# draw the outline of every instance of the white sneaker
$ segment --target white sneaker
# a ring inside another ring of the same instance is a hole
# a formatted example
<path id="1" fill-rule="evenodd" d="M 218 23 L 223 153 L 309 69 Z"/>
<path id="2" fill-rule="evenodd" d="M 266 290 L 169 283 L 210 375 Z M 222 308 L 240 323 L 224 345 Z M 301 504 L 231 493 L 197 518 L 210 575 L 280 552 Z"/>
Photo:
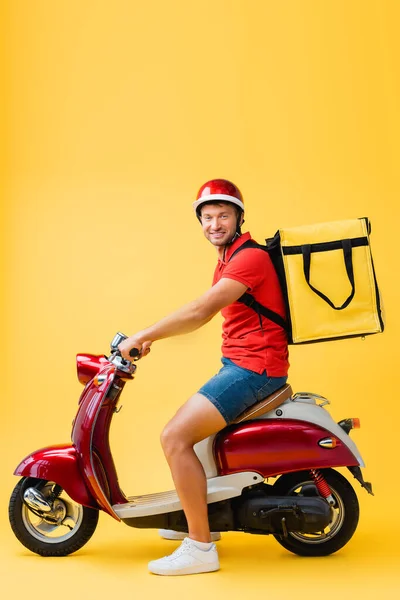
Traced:
<path id="1" fill-rule="evenodd" d="M 171 555 L 149 562 L 148 568 L 151 573 L 159 575 L 181 575 L 196 574 L 215 571 L 220 568 L 217 550 L 215 544 L 212 544 L 209 550 L 202 550 L 197 547 L 194 541 L 186 537 L 181 544 Z"/>
<path id="2" fill-rule="evenodd" d="M 159 535 L 163 538 L 169 540 L 183 540 L 189 535 L 184 532 L 179 532 L 174 530 L 164 529 L 159 529 Z M 221 536 L 220 532 L 211 532 L 211 541 L 215 542 L 220 540 Z"/>

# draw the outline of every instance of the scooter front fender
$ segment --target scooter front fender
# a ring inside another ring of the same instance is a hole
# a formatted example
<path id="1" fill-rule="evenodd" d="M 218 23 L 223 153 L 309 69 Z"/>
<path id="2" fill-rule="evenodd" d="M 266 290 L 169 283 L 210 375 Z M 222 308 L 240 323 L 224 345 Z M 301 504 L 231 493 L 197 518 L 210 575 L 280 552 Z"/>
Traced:
<path id="1" fill-rule="evenodd" d="M 25 457 L 17 467 L 14 472 L 15 475 L 26 477 L 32 477 L 52 481 L 60 485 L 73 500 L 82 505 L 92 508 L 99 508 L 99 506 L 89 491 L 79 470 L 76 449 L 71 444 L 63 444 L 40 449 Z"/>

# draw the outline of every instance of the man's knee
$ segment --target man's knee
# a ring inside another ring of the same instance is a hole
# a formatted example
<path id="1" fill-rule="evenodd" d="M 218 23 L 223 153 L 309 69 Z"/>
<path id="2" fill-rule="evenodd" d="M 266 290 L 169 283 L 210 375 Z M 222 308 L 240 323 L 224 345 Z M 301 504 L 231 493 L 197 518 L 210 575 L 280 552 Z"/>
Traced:
<path id="1" fill-rule="evenodd" d="M 189 440 L 186 440 L 184 435 L 180 432 L 178 428 L 171 424 L 167 424 L 163 430 L 160 437 L 161 444 L 165 455 L 168 458 L 172 456 L 177 453 L 181 452 L 187 448 L 194 446 Z"/>

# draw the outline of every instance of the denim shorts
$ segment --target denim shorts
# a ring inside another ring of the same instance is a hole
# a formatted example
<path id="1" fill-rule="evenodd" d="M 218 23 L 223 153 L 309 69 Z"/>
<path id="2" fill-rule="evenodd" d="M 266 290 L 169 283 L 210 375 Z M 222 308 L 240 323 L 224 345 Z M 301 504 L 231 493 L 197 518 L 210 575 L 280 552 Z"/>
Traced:
<path id="1" fill-rule="evenodd" d="M 286 384 L 287 377 L 269 377 L 266 372 L 259 374 L 253 371 L 238 366 L 228 358 L 222 357 L 221 361 L 223 365 L 219 372 L 197 391 L 210 400 L 219 411 L 228 424 L 235 420 L 240 414 L 254 404 L 260 401 L 278 389 Z"/>

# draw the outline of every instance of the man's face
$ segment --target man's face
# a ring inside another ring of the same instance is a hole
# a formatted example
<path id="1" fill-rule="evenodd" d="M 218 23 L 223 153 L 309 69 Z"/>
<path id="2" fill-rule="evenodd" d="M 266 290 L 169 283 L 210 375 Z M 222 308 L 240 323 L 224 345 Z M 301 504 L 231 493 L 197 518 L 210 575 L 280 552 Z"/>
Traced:
<path id="1" fill-rule="evenodd" d="M 233 204 L 223 203 L 206 205 L 201 210 L 201 223 L 205 237 L 215 246 L 224 246 L 230 242 L 235 234 L 237 223 L 237 213 Z"/>

